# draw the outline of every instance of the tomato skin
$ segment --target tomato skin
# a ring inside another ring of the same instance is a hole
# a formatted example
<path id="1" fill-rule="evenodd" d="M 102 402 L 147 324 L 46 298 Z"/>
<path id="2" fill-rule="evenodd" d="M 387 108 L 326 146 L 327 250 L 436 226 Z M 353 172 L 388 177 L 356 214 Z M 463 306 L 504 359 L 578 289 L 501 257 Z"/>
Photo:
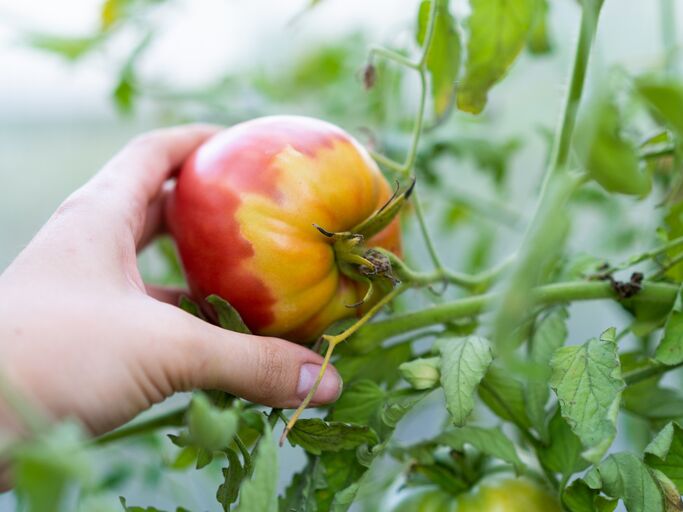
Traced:
<path id="1" fill-rule="evenodd" d="M 192 294 L 198 301 L 214 293 L 229 301 L 237 310 L 253 333 L 281 337 L 300 342 L 311 342 L 334 321 L 357 314 L 345 306 L 360 301 L 366 288 L 339 273 L 331 241 L 314 228 L 313 223 L 333 232 L 348 231 L 370 216 L 391 197 L 391 188 L 365 150 L 345 132 L 331 124 L 316 119 L 292 116 L 271 116 L 243 123 L 222 131 L 198 148 L 183 166 L 167 206 L 167 222 L 176 243 Z M 399 225 L 396 219 L 368 242 L 367 246 L 380 246 L 399 254 L 401 247 Z"/>
<path id="2" fill-rule="evenodd" d="M 393 508 L 391 512 L 562 512 L 562 508 L 557 500 L 546 491 L 530 480 L 523 478 L 512 478 L 497 482 L 484 483 L 467 493 L 455 496 L 437 487 L 428 487 L 409 495 Z"/>

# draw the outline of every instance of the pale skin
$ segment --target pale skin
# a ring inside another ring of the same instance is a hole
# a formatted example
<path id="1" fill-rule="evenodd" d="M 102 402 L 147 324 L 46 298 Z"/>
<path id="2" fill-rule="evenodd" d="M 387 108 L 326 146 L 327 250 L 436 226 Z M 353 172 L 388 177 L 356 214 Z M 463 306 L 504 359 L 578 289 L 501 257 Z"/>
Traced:
<path id="1" fill-rule="evenodd" d="M 191 125 L 154 131 L 134 139 L 115 156 L 92 179 L 63 202 L 61 206 L 0 277 L 0 376 L 26 404 L 54 422 L 67 417 L 78 419 L 93 436 L 114 429 L 176 392 L 194 389 L 221 389 L 260 404 L 276 407 L 296 407 L 307 394 L 319 370 L 322 358 L 307 348 L 280 339 L 244 335 L 221 329 L 190 315 L 176 306 L 180 291 L 145 286 L 138 269 L 136 254 L 163 229 L 163 208 L 173 174 L 196 147 L 218 130 L 213 126 Z M 15 410 L 0 395 L 0 438 L 27 435 L 27 428 Z M 335 401 L 341 391 L 341 381 L 335 369 L 330 368 L 314 396 L 314 405 Z M 3 486 L 9 485 L 6 471 Z"/>

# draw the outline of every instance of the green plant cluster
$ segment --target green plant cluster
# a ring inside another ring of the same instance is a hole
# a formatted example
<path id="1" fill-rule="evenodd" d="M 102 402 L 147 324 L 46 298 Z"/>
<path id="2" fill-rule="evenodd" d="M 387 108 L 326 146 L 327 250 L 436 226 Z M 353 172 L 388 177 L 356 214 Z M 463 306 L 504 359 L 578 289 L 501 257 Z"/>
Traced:
<path id="1" fill-rule="evenodd" d="M 278 497 L 278 454 L 272 433 L 290 420 L 285 411 L 268 410 L 216 391 L 197 393 L 180 408 L 133 423 L 98 440 L 88 441 L 74 424 L 59 425 L 33 441 L 11 449 L 17 471 L 17 493 L 25 511 L 63 510 L 73 488 L 82 511 L 157 511 L 110 500 L 132 475 L 125 465 L 94 479 L 91 459 L 112 444 L 131 443 L 164 460 L 146 482 L 162 480 L 168 472 L 195 467 L 219 476 L 216 501 L 223 510 L 320 512 L 349 510 L 353 503 L 365 510 L 384 510 L 389 496 L 411 488 L 438 487 L 456 498 L 496 472 L 527 477 L 547 489 L 570 512 L 612 512 L 621 500 L 629 512 L 666 512 L 683 509 L 683 394 L 671 384 L 683 363 L 683 109 L 683 80 L 679 76 L 671 0 L 661 0 L 664 62 L 640 77 L 618 70 L 597 76 L 587 88 L 591 49 L 600 25 L 603 0 L 565 1 L 582 13 L 563 108 L 557 130 L 547 132 L 548 156 L 530 217 L 515 210 L 508 199 L 513 190 L 509 163 L 528 142 L 522 137 L 494 137 L 486 106 L 519 57 L 550 59 L 556 46 L 548 22 L 553 6 L 549 0 L 470 0 L 468 14 L 461 19 L 447 0 L 423 0 L 414 14 L 413 40 L 402 47 L 370 46 L 361 34 L 318 48 L 283 70 L 230 75 L 200 90 L 182 91 L 146 81 L 137 64 L 155 35 L 146 17 L 171 0 L 106 0 L 100 28 L 91 36 L 77 39 L 32 34 L 31 45 L 76 60 L 100 49 L 121 30 L 133 31 L 139 40 L 119 67 L 113 98 L 123 114 L 131 114 L 140 102 L 151 102 L 185 120 L 198 104 L 220 122 L 230 122 L 279 110 L 304 109 L 362 129 L 386 175 L 405 183 L 417 176 L 417 185 L 402 219 L 411 228 L 406 261 L 388 255 L 401 282 L 382 317 L 358 326 L 332 326 L 330 334 L 344 336 L 333 361 L 346 382 L 339 402 L 295 423 L 286 440 L 306 453 L 306 463 Z M 573 339 L 568 328 L 574 302 L 610 301 L 623 312 L 623 322 L 585 340 Z M 589 255 L 569 245 L 570 235 L 585 210 L 612 223 L 602 242 L 609 254 Z M 428 412 L 434 403 L 445 406 L 447 420 L 436 435 L 410 444 L 392 437 L 400 421 L 408 415 L 415 422 L 434 423 Z M 472 233 L 457 272 L 447 265 L 434 233 L 468 231 Z M 489 186 L 473 194 L 454 187 L 442 171 L 445 164 L 474 166 Z M 217 296 L 210 300 L 221 326 L 245 332 L 237 313 Z M 628 217 L 629 208 L 642 201 L 652 205 L 659 228 L 654 232 Z M 161 281 L 183 282 L 168 240 L 160 240 L 156 251 L 168 261 Z M 521 242 L 494 264 L 499 227 L 519 233 Z M 445 206 L 438 222 L 432 222 L 424 210 L 423 194 Z M 414 109 L 402 106 L 409 83 L 419 84 Z M 613 448 L 619 434 L 631 437 L 626 451 Z M 248 99 L 243 110 L 232 110 L 234 96 Z M 198 306 L 185 299 L 180 306 L 199 316 Z"/>

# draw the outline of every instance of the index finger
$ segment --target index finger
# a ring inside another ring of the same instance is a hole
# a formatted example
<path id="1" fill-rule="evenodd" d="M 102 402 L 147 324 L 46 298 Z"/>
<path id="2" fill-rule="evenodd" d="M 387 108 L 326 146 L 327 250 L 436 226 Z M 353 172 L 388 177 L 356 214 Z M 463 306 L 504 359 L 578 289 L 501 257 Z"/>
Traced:
<path id="1" fill-rule="evenodd" d="M 138 202 L 141 207 L 146 206 L 160 191 L 164 183 L 191 153 L 202 143 L 221 129 L 217 126 L 204 124 L 193 124 L 155 130 L 136 137 L 111 159 L 92 181 L 93 186 L 105 184 L 107 188 L 111 188 Z"/>

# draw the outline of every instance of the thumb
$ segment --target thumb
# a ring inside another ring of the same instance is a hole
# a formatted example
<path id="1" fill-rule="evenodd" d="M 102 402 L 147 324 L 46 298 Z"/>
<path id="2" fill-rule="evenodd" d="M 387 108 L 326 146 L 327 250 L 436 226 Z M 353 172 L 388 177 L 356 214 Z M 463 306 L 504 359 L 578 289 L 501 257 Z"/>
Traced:
<path id="1" fill-rule="evenodd" d="M 273 407 L 289 408 L 298 406 L 310 391 L 320 370 L 323 358 L 307 348 L 281 339 L 241 334 L 220 328 L 190 316 L 191 327 L 187 341 L 188 353 L 184 382 L 181 388 L 221 389 L 254 402 Z M 341 379 L 335 368 L 329 366 L 313 398 L 312 406 L 332 402 L 338 398 L 342 389 Z"/>

